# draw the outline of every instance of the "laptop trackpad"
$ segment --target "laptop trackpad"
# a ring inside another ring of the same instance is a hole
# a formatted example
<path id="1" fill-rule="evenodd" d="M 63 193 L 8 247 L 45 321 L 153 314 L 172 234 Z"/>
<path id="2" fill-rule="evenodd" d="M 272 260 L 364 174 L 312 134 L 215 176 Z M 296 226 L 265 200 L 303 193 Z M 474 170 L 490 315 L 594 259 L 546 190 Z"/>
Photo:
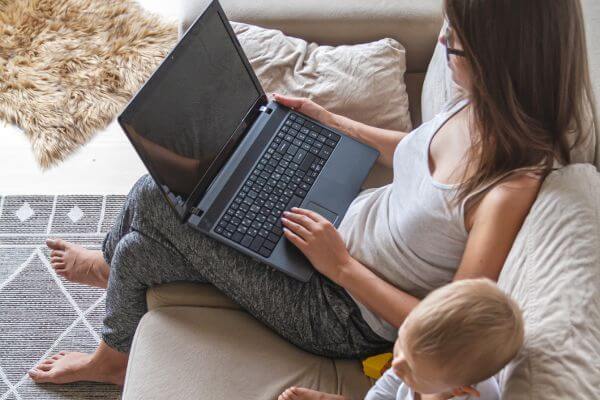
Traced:
<path id="1" fill-rule="evenodd" d="M 303 208 L 311 210 L 321 215 L 331 222 L 333 224 L 335 223 L 338 217 L 339 216 L 335 213 L 311 201 L 308 201 L 310 202 L 301 208 Z"/>

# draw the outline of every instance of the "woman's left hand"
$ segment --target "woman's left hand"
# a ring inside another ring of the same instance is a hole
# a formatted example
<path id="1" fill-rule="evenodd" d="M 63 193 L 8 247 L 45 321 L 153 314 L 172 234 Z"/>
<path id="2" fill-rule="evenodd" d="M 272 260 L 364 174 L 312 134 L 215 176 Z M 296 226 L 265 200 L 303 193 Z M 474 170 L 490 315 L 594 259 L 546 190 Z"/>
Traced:
<path id="1" fill-rule="evenodd" d="M 352 259 L 339 233 L 330 221 L 313 211 L 294 207 L 291 211 L 283 212 L 282 222 L 284 226 L 284 235 L 289 240 L 306 256 L 314 267 L 320 272 L 336 283 L 340 284 L 340 276 L 344 268 L 349 265 Z"/>

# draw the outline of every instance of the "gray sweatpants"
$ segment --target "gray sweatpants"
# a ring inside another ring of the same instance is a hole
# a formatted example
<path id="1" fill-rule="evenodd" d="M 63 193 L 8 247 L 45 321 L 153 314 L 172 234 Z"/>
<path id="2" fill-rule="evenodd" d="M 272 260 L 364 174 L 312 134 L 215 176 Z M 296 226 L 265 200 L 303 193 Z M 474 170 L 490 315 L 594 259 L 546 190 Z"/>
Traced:
<path id="1" fill-rule="evenodd" d="M 103 339 L 108 345 L 122 352 L 128 352 L 138 323 L 147 310 L 145 293 L 147 289 L 155 285 L 179 281 L 211 283 L 254 316 L 290 342 L 312 353 L 331 357 L 358 358 L 388 350 L 391 344 L 374 333 L 363 319 L 357 306 L 343 288 L 317 273 L 306 283 L 295 280 L 269 266 L 254 260 L 204 235 L 179 221 L 162 196 L 153 179 L 147 175 L 139 180 L 130 191 L 120 214 L 103 243 L 103 255 L 111 268 L 107 293 L 106 312 L 102 333 Z"/>

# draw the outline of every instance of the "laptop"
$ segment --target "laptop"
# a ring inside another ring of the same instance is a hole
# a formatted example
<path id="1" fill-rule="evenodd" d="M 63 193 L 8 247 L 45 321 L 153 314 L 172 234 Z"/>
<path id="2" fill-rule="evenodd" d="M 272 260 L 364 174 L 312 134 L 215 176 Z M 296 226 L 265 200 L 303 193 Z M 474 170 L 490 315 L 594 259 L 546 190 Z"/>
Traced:
<path id="1" fill-rule="evenodd" d="M 351 138 L 336 130 L 267 98 L 218 1 L 212 1 L 126 107 L 118 119 L 121 126 L 169 204 L 181 222 L 218 241 L 302 281 L 308 281 L 314 271 L 309 261 L 283 234 L 281 213 L 295 206 L 312 210 L 327 218 L 337 228 L 379 154 L 376 150 Z"/>

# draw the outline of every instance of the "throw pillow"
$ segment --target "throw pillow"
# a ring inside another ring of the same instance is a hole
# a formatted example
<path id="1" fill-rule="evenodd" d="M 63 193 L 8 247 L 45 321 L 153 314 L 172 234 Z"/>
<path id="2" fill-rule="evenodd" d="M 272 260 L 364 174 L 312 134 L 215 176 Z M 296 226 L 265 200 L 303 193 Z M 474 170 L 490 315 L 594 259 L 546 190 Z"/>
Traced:
<path id="1" fill-rule="evenodd" d="M 404 75 L 406 68 L 405 51 L 402 45 L 393 39 L 386 39 L 364 44 L 336 46 L 322 46 L 297 38 L 287 36 L 280 31 L 242 23 L 232 22 L 234 30 L 253 68 L 267 93 L 273 92 L 310 98 L 319 104 L 332 111 L 367 124 L 383 128 L 410 131 L 412 127 L 409 112 L 408 97 L 404 81 Z"/>

